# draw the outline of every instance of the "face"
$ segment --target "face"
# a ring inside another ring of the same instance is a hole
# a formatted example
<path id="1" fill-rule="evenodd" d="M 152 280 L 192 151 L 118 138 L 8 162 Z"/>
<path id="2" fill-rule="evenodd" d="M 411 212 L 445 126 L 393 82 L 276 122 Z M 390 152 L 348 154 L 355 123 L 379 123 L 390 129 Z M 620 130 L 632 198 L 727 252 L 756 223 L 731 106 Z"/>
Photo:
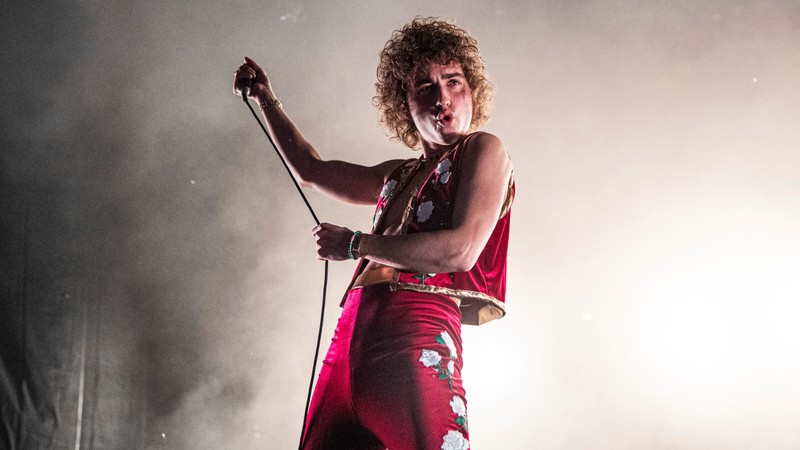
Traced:
<path id="1" fill-rule="evenodd" d="M 416 79 L 407 94 L 407 101 L 411 116 L 418 131 L 423 150 L 436 151 L 456 143 L 462 137 L 468 133 L 470 128 L 473 109 L 471 91 L 460 64 L 456 61 L 445 65 L 434 63 Z"/>

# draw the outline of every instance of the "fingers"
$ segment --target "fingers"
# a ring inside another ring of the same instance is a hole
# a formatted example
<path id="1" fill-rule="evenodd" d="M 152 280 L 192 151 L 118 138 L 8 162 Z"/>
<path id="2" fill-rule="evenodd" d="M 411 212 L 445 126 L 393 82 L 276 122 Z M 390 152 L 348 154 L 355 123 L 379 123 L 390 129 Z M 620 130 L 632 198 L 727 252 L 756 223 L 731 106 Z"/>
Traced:
<path id="1" fill-rule="evenodd" d="M 323 222 L 316 226 L 312 231 L 312 235 L 317 236 L 318 236 L 321 231 L 328 228 L 327 227 L 331 224 L 325 223 Z"/>
<path id="2" fill-rule="evenodd" d="M 234 73 L 234 81 L 233 90 L 234 94 L 239 95 L 241 94 L 241 87 L 246 84 L 252 84 L 256 77 L 255 70 L 243 63 Z"/>
<path id="3" fill-rule="evenodd" d="M 317 258 L 335 261 L 340 261 L 347 258 L 347 248 L 352 232 L 346 228 L 326 223 L 321 223 L 311 231 L 315 238 Z"/>
<path id="4" fill-rule="evenodd" d="M 323 236 L 320 236 L 320 234 L 324 234 L 324 229 L 325 231 L 327 223 L 321 223 L 312 229 L 312 234 L 315 238 L 316 250 L 316 258 L 319 260 L 324 260 L 326 259 L 324 255 L 325 251 L 325 246 L 323 243 Z"/>
<path id="5" fill-rule="evenodd" d="M 254 80 L 259 83 L 268 84 L 268 80 L 265 71 L 254 61 L 248 57 L 244 56 L 245 65 L 249 67 L 253 70 L 254 76 Z"/>
<path id="6" fill-rule="evenodd" d="M 265 89 L 270 90 L 269 81 L 263 69 L 254 61 L 248 57 L 244 57 L 244 62 L 234 73 L 234 79 L 233 92 L 237 95 L 241 95 L 242 86 L 250 85 L 250 97 L 253 98 L 257 97 L 257 94 Z"/>
<path id="7" fill-rule="evenodd" d="M 251 67 L 256 71 L 262 71 L 263 73 L 263 70 L 256 62 L 249 58 L 250 57 L 245 56 L 244 58 L 245 64 Z"/>
<path id="8" fill-rule="evenodd" d="M 327 241 L 326 236 L 325 229 L 321 224 L 313 229 L 313 234 L 315 238 L 316 256 L 317 260 L 323 260 L 330 259 L 330 250 L 329 252 L 330 245 Z"/>

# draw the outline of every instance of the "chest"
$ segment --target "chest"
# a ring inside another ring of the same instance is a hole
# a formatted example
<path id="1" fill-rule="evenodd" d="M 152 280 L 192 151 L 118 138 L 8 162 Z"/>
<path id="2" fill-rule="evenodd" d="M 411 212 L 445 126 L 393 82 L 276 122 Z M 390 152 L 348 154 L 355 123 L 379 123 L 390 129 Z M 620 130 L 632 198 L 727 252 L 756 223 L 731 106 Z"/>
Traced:
<path id="1" fill-rule="evenodd" d="M 426 231 L 449 228 L 451 221 L 453 202 L 455 194 L 457 176 L 455 172 L 454 153 L 450 152 L 435 161 L 415 161 L 402 166 L 390 175 L 378 201 L 373 223 L 373 232 L 380 234 L 404 234 L 408 232 Z"/>

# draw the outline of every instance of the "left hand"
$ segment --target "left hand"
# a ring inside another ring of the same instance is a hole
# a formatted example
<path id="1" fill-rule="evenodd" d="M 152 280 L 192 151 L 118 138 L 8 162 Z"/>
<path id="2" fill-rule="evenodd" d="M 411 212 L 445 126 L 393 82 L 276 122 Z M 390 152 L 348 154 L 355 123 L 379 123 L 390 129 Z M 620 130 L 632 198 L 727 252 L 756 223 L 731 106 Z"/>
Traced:
<path id="1" fill-rule="evenodd" d="M 350 241 L 353 235 L 353 231 L 347 228 L 334 225 L 327 223 L 322 223 L 314 228 L 312 232 L 316 240 L 316 246 L 317 258 L 321 260 L 340 261 L 349 259 L 348 250 Z"/>
<path id="2" fill-rule="evenodd" d="M 234 73 L 233 93 L 238 96 L 241 96 L 241 91 L 242 85 L 246 82 L 250 84 L 249 95 L 250 98 L 257 99 L 259 94 L 265 91 L 271 93 L 272 89 L 268 78 L 264 70 L 254 61 L 248 57 L 244 57 L 244 63 Z M 274 98 L 274 94 L 270 95 Z"/>

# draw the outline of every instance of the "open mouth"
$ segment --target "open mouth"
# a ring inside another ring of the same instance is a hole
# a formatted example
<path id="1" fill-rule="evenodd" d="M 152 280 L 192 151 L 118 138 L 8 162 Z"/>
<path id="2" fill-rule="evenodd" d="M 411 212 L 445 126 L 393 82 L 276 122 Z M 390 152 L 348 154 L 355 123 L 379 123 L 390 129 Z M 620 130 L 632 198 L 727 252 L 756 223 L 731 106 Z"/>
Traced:
<path id="1" fill-rule="evenodd" d="M 442 126 L 448 126 L 452 124 L 454 120 L 454 116 L 452 112 L 447 111 L 440 113 L 437 117 L 437 123 L 441 125 Z"/>

